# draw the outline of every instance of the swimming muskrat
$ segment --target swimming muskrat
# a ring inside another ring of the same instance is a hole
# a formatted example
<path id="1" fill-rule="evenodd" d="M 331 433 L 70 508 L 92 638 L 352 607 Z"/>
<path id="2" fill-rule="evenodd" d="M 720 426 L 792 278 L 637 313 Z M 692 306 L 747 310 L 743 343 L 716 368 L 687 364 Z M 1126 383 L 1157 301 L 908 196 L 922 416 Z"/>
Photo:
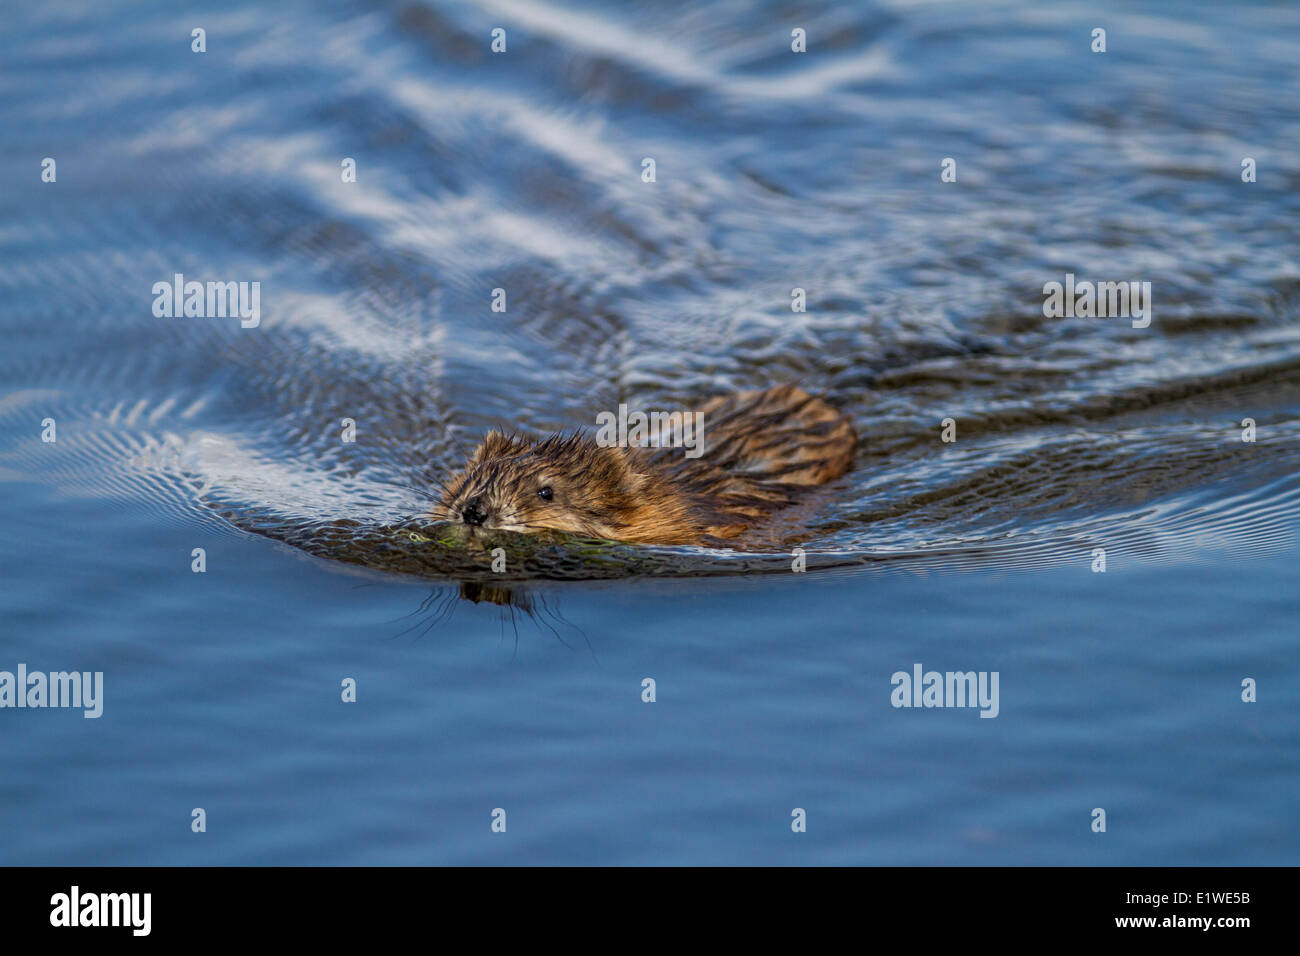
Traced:
<path id="1" fill-rule="evenodd" d="M 555 530 L 626 542 L 664 544 L 706 544 L 709 538 L 732 539 L 769 514 L 795 503 L 800 491 L 835 479 L 850 469 L 858 439 L 849 417 L 796 386 L 782 385 L 715 398 L 702 405 L 704 454 L 696 458 L 685 457 L 680 448 L 654 446 L 656 435 L 644 446 L 626 447 L 604 446 L 586 434 L 553 435 L 538 441 L 493 430 L 487 435 L 461 472 L 448 482 L 433 517 L 465 524 L 472 533 L 478 528 L 527 533 Z"/>

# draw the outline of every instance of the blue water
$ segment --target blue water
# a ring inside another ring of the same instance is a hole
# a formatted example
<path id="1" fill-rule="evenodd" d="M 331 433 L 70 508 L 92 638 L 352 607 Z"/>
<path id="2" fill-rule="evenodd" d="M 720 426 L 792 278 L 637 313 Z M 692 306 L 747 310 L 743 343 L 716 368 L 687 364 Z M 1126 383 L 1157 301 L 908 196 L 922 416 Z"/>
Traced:
<path id="1" fill-rule="evenodd" d="M 738 4 L 681 7 L 289 3 L 274 7 L 60 4 L 8 12 L 0 44 L 0 669 L 103 671 L 104 711 L 0 709 L 0 864 L 942 864 L 1295 864 L 1300 843 L 1300 665 L 1296 576 L 1300 501 L 1300 76 L 1300 13 L 1288 5 Z M 862 437 L 857 467 L 780 538 L 743 553 L 702 548 L 614 550 L 600 566 L 563 546 L 529 555 L 489 601 L 460 597 L 477 559 L 411 542 L 422 477 L 456 467 L 486 427 L 569 428 L 624 400 L 656 408 L 795 378 L 851 413 Z M 1043 318 L 1041 286 L 1069 271 L 1094 279 L 1149 279 L 1157 293 L 1153 325 Z M 150 288 L 174 274 L 263 282 L 263 322 L 155 318 Z M 999 712 L 891 707 L 891 674 L 923 668 L 999 673 Z M 805 60 L 787 52 L 796 25 L 810 30 Z M 509 53 L 486 52 L 496 25 L 508 28 Z M 339 182 L 340 157 L 358 158 L 358 183 Z M 809 289 L 809 312 L 789 312 L 794 285 Z M 788 572 L 793 545 L 808 551 L 809 572 Z M 1241 157 L 1259 160 L 1259 182 L 1240 182 Z M 208 53 L 189 52 L 192 27 L 208 29 Z M 1087 50 L 1096 25 L 1108 28 L 1109 52 Z M 659 161 L 653 190 L 639 179 L 645 155 Z M 486 306 L 501 284 L 512 302 L 504 316 Z M 937 178 L 945 156 L 958 158 L 958 183 Z M 341 418 L 358 421 L 357 443 L 339 443 Z M 952 416 L 959 440 L 940 443 L 939 420 Z M 44 156 L 58 159 L 56 183 L 38 178 Z"/>

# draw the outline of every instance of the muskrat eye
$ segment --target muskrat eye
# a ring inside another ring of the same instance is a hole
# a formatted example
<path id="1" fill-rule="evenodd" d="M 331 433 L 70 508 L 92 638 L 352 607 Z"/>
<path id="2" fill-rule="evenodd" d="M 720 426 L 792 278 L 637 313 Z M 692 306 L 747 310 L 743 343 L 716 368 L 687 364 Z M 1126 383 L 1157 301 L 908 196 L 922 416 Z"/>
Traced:
<path id="1" fill-rule="evenodd" d="M 553 498 L 553 489 L 549 486 L 545 486 L 541 488 L 537 492 L 539 498 L 545 501 L 551 501 Z"/>

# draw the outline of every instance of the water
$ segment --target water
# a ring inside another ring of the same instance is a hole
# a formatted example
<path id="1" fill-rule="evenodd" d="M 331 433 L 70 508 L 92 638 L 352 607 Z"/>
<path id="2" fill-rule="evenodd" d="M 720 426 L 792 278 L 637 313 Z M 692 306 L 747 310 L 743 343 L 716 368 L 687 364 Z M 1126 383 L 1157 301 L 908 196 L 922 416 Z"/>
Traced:
<path id="1" fill-rule="evenodd" d="M 509 2 L 489 5 L 295 3 L 190 14 L 158 2 L 115 11 L 68 3 L 9 12 L 0 45 L 1 528 L 0 668 L 104 671 L 104 716 L 86 721 L 78 711 L 0 710 L 0 863 L 1296 863 L 1300 707 L 1295 632 L 1300 443 L 1300 79 L 1300 12 L 1288 6 L 788 4 L 575 8 Z M 852 414 L 862 438 L 855 471 L 744 551 L 506 540 L 510 573 L 493 576 L 480 554 L 428 540 L 426 490 L 497 423 L 537 432 L 588 424 L 605 408 L 678 408 L 722 392 L 795 379 Z M 924 667 L 1000 673 L 1000 714 L 892 708 L 890 675 Z M 1065 278 L 1152 282 L 1152 323 L 1042 316 L 1043 284 Z M 180 272 L 190 279 L 260 281 L 262 320 L 154 317 L 152 286 Z M 788 52 L 794 26 L 808 29 L 810 53 Z M 487 50 L 492 27 L 507 28 L 507 54 Z M 792 547 L 804 548 L 810 573 L 789 574 Z M 1089 52 L 1092 27 L 1108 29 L 1108 52 Z M 208 811 L 208 833 L 190 832 L 192 808 Z M 1105 835 L 1089 831 L 1093 807 L 1110 815 Z M 791 833 L 792 808 L 808 810 L 808 832 Z M 207 29 L 207 53 L 190 52 L 193 27 Z M 1240 702 L 1245 677 L 1258 682 L 1259 703 Z M 939 181 L 943 158 L 957 160 L 957 183 Z M 357 183 L 340 181 L 342 158 L 356 159 Z M 496 807 L 509 815 L 506 835 L 489 832 Z M 57 160 L 57 182 L 39 181 L 45 156 Z M 793 288 L 806 289 L 808 312 L 791 312 Z"/>

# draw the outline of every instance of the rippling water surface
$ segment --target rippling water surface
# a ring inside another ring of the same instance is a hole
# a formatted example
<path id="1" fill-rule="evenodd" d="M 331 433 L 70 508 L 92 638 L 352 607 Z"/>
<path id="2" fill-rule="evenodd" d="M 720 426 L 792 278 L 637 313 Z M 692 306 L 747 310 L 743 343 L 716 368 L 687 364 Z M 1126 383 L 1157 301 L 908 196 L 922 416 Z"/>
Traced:
<path id="1" fill-rule="evenodd" d="M 0 862 L 1295 862 L 1297 706 L 1295 553 L 1300 490 L 1300 10 L 1285 4 L 820 4 L 553 5 L 505 3 L 295 3 L 200 8 L 59 3 L 12 11 L 0 42 L 0 322 L 0 481 L 4 482 L 1 666 L 105 671 L 106 716 L 0 711 Z M 796 380 L 849 412 L 861 437 L 856 467 L 798 515 L 742 549 L 612 547 L 576 541 L 511 541 L 508 581 L 494 581 L 480 552 L 439 543 L 425 497 L 494 424 L 539 432 L 590 424 L 606 408 L 687 408 L 719 393 Z M 888 676 L 913 664 L 1002 672 L 1001 716 L 893 710 Z M 154 317 L 152 286 L 174 276 L 261 282 L 261 320 Z M 1066 278 L 1151 282 L 1152 320 L 1043 317 L 1043 285 Z M 492 841 L 487 812 L 511 809 L 509 838 Z M 188 832 L 194 805 L 221 821 L 202 837 Z M 1088 832 L 1093 807 L 1114 807 L 1110 833 Z M 787 820 L 798 805 L 817 822 L 793 841 Z M 810 574 L 787 574 L 795 545 L 806 550 Z M 337 701 L 346 676 L 360 681 L 357 705 Z M 1244 677 L 1260 682 L 1259 704 L 1239 702 Z M 790 53 L 792 28 L 807 29 L 809 53 Z M 489 52 L 492 28 L 507 29 L 507 53 Z M 646 675 L 661 687 L 653 707 L 639 699 Z M 192 28 L 207 30 L 207 53 L 190 52 Z M 57 182 L 40 182 L 42 158 L 57 160 Z M 1242 183 L 1242 157 L 1257 161 L 1258 181 Z M 943 159 L 956 159 L 957 183 L 940 182 Z M 1109 51 L 1088 49 L 1100 25 Z"/>

